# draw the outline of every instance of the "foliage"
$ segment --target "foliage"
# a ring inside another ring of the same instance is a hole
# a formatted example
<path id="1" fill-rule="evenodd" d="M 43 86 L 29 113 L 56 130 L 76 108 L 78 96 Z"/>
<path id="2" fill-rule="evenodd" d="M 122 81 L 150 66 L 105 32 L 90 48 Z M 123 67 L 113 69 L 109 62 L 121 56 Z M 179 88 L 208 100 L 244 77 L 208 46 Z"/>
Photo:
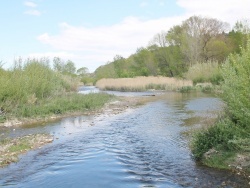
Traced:
<path id="1" fill-rule="evenodd" d="M 129 91 L 143 91 L 151 89 L 155 89 L 166 90 L 172 91 L 180 89 L 182 87 L 187 86 L 191 86 L 193 85 L 192 81 L 179 79 L 176 78 L 162 77 L 161 76 L 157 77 L 149 76 L 151 77 L 143 77 L 127 78 L 123 78 L 111 79 L 113 78 L 99 80 L 96 84 L 97 87 L 104 90 L 108 90 Z"/>
<path id="2" fill-rule="evenodd" d="M 73 111 L 77 111 L 94 108 L 104 104 L 109 98 L 108 96 L 99 94 L 93 95 L 84 95 L 71 93 L 77 91 L 79 83 L 78 79 L 69 75 L 64 75 L 54 71 L 50 68 L 48 59 L 43 58 L 39 60 L 35 59 L 29 59 L 24 62 L 20 59 L 16 61 L 12 69 L 8 71 L 0 71 L 0 122 L 3 122 L 12 117 L 33 117 L 46 116 L 48 115 L 65 113 Z"/>
<path id="3" fill-rule="evenodd" d="M 250 40 L 248 40 L 247 47 L 246 49 L 242 48 L 240 54 L 236 54 L 230 55 L 226 62 L 223 66 L 222 70 L 222 74 L 224 81 L 222 86 L 223 92 L 223 98 L 227 105 L 229 114 L 233 121 L 241 126 L 250 130 L 250 76 L 249 78 L 250 72 Z"/>
<path id="4" fill-rule="evenodd" d="M 229 120 L 225 119 L 218 122 L 213 126 L 209 127 L 209 128 L 199 132 L 198 133 L 194 135 L 194 138 L 192 144 L 192 151 L 195 158 L 199 160 L 203 157 L 204 153 L 208 152 L 211 149 L 215 147 L 216 148 L 224 149 L 228 150 L 235 149 L 236 146 L 230 142 L 230 141 L 235 139 L 240 136 L 241 136 L 241 130 L 237 128 L 237 125 L 236 125 Z"/>
<path id="5" fill-rule="evenodd" d="M 69 60 L 66 62 L 64 62 L 61 58 L 57 57 L 54 57 L 53 62 L 53 66 L 54 70 L 58 72 L 63 74 L 74 75 L 76 71 L 76 69 L 74 63 L 70 60 Z"/>
<path id="6" fill-rule="evenodd" d="M 103 78 L 124 78 L 140 76 L 156 76 L 158 75 L 170 77 L 183 77 L 184 73 L 188 71 L 189 67 L 193 65 L 196 66 L 200 62 L 206 63 L 215 62 L 222 64 L 230 53 L 239 52 L 239 45 L 242 45 L 246 35 L 245 30 L 248 28 L 247 23 L 238 22 L 232 31 L 228 32 L 229 25 L 219 20 L 212 18 L 197 16 L 192 16 L 180 24 L 170 28 L 168 32 L 163 31 L 155 35 L 147 48 L 138 48 L 136 52 L 127 58 L 116 56 L 112 62 L 98 68 L 95 72 L 95 81 L 99 80 Z M 221 76 L 218 72 L 218 68 L 214 67 L 214 74 L 207 78 L 208 77 L 198 76 L 202 73 L 194 72 L 198 74 L 194 80 L 194 82 L 202 82 L 209 81 L 218 85 L 221 80 Z"/>
<path id="7" fill-rule="evenodd" d="M 82 67 L 77 70 L 77 74 L 80 76 L 86 76 L 89 72 L 88 68 L 86 67 Z"/>
<path id="8" fill-rule="evenodd" d="M 222 88 L 223 92 L 222 97 L 227 106 L 226 109 L 227 114 L 224 118 L 219 121 L 214 125 L 203 131 L 197 133 L 194 137 L 192 145 L 192 150 L 195 158 L 199 160 L 204 158 L 204 154 L 213 148 L 220 150 L 219 154 L 215 154 L 209 159 L 204 160 L 206 164 L 210 166 L 214 166 L 224 168 L 226 161 L 230 160 L 237 153 L 243 152 L 249 159 L 250 145 L 250 76 L 249 78 L 250 72 L 250 40 L 248 40 L 246 49 L 242 48 L 240 54 L 231 54 L 225 63 L 222 68 L 222 78 L 223 76 Z M 225 155 L 220 155 L 225 152 Z M 218 163 L 223 163 L 222 166 Z M 248 166 L 246 169 L 250 167 Z"/>
<path id="9" fill-rule="evenodd" d="M 12 114 L 16 117 L 45 117 L 51 115 L 56 115 L 63 114 L 71 112 L 83 112 L 90 109 L 95 109 L 104 105 L 107 101 L 111 99 L 110 95 L 98 93 L 94 94 L 90 94 L 86 95 L 74 93 L 71 93 L 66 95 L 64 94 L 60 96 L 55 97 L 42 100 L 41 100 L 36 104 L 24 104 L 13 110 L 12 109 Z"/>
<path id="10" fill-rule="evenodd" d="M 181 25 L 175 26 L 169 30 L 166 37 L 169 44 L 173 46 L 179 46 L 182 54 L 185 58 L 185 61 L 190 64 L 203 61 L 214 60 L 222 60 L 228 53 L 227 45 L 227 41 L 224 32 L 228 29 L 228 24 L 220 21 L 216 19 L 197 16 L 193 16 L 188 19 L 184 21 Z"/>
<path id="11" fill-rule="evenodd" d="M 188 70 L 184 75 L 185 78 L 188 79 L 192 80 L 194 84 L 201 83 L 210 82 L 214 84 L 219 85 L 222 80 L 223 80 L 221 72 L 220 64 L 216 61 L 210 61 L 206 62 L 200 63 L 193 64 L 195 65 L 190 66 Z"/>
<path id="12" fill-rule="evenodd" d="M 12 69 L 12 70 L 1 73 L 0 80 L 0 104 L 2 108 L 6 111 L 11 109 L 16 106 L 20 104 L 29 103 L 35 103 L 39 99 L 46 98 L 57 93 L 64 89 L 63 84 L 63 80 L 56 74 L 50 68 L 48 63 L 46 59 L 36 60 L 37 59 L 30 60 L 28 59 L 23 66 L 21 60 L 17 61 Z"/>

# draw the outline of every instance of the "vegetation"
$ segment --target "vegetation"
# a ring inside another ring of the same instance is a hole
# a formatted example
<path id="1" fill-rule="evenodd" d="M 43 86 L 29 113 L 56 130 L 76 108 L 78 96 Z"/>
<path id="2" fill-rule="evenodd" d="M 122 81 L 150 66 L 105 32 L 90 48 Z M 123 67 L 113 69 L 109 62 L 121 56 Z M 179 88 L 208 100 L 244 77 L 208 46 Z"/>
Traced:
<path id="1" fill-rule="evenodd" d="M 183 87 L 190 87 L 193 85 L 192 81 L 180 79 L 164 77 L 154 77 L 150 76 L 152 77 L 144 77 L 128 78 L 110 79 L 112 78 L 107 79 L 103 79 L 99 80 L 96 84 L 97 87 L 104 90 L 109 90 L 128 91 L 143 91 L 151 89 L 162 90 L 177 90 L 182 88 Z"/>
<path id="2" fill-rule="evenodd" d="M 140 48 L 133 54 L 127 58 L 118 55 L 114 57 L 113 61 L 96 69 L 92 78 L 94 77 L 94 82 L 103 78 L 128 78 L 142 76 L 154 76 L 177 77 L 187 77 L 195 82 L 193 83 L 210 81 L 217 84 L 221 81 L 221 76 L 218 70 L 230 53 L 238 53 L 240 50 L 239 45 L 245 46 L 246 36 L 248 31 L 247 26 L 248 22 L 243 20 L 236 23 L 233 30 L 229 31 L 229 24 L 223 22 L 216 19 L 198 16 L 193 16 L 181 23 L 183 24 L 174 26 L 167 32 L 163 31 L 155 35 L 146 48 Z M 214 75 L 208 75 L 207 69 L 214 71 Z M 191 75 L 191 73 L 198 74 L 196 75 Z M 206 74 L 201 74 L 200 70 L 202 73 L 206 72 Z"/>
<path id="3" fill-rule="evenodd" d="M 0 122 L 15 118 L 27 118 L 44 117 L 56 114 L 58 115 L 70 112 L 81 111 L 98 107 L 102 105 L 110 99 L 110 96 L 103 94 L 97 94 L 83 95 L 75 93 L 80 83 L 78 78 L 67 73 L 66 75 L 51 69 L 49 65 L 49 61 L 44 58 L 39 60 L 35 59 L 29 59 L 24 62 L 20 59 L 16 61 L 12 69 L 6 71 L 2 69 L 0 71 Z"/>
<path id="4" fill-rule="evenodd" d="M 26 152 L 31 149 L 35 149 L 38 148 L 47 143 L 49 143 L 53 141 L 53 139 L 50 135 L 42 134 L 37 134 L 33 135 L 30 135 L 13 139 L 1 139 L 0 142 L 0 167 L 3 167 L 13 162 L 17 162 L 18 160 L 18 155 L 19 155 Z"/>
<path id="5" fill-rule="evenodd" d="M 216 61 L 209 61 L 207 62 L 201 63 L 197 63 L 189 67 L 188 71 L 184 74 L 184 77 L 187 79 L 192 80 L 195 85 L 198 83 L 207 83 L 209 82 L 216 85 L 219 85 L 222 80 L 222 76 L 221 65 Z"/>
<path id="6" fill-rule="evenodd" d="M 195 159 L 204 161 L 205 164 L 212 166 L 216 166 L 220 163 L 220 167 L 229 168 L 229 162 L 231 162 L 249 172 L 250 172 L 250 102 L 250 61 L 250 41 L 249 39 L 246 48 L 242 48 L 240 54 L 231 54 L 222 67 L 222 75 L 223 79 L 222 88 L 223 92 L 222 97 L 227 105 L 226 112 L 226 116 L 218 121 L 214 126 L 210 126 L 205 130 L 195 135 L 192 146 Z M 210 158 L 205 157 L 206 153 L 214 149 L 220 152 L 209 157 Z M 237 158 L 240 154 L 245 159 L 237 163 Z"/>

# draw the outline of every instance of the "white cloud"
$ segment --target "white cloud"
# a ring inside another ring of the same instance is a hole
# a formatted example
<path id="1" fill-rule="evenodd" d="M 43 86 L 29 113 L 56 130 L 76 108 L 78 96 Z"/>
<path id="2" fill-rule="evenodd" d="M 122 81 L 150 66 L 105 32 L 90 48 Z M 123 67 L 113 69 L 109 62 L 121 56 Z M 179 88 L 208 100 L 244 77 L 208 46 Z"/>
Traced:
<path id="1" fill-rule="evenodd" d="M 33 2 L 29 1 L 25 1 L 24 4 L 25 6 L 35 8 L 33 7 L 37 7 L 37 4 Z"/>
<path id="2" fill-rule="evenodd" d="M 207 16 L 228 22 L 233 26 L 236 20 L 243 18 L 249 18 L 250 9 L 247 0 L 221 0 L 211 0 L 206 2 L 199 0 L 177 0 L 177 4 L 185 10 L 185 12 L 179 16 L 162 18 L 149 20 L 143 20 L 133 17 L 127 17 L 122 22 L 109 26 L 103 26 L 91 28 L 80 26 L 74 26 L 68 23 L 64 23 L 60 24 L 60 30 L 59 34 L 53 35 L 46 33 L 41 34 L 37 39 L 42 43 L 48 45 L 59 54 L 55 55 L 53 52 L 49 55 L 54 56 L 65 57 L 65 59 L 70 59 L 75 62 L 78 68 L 84 66 L 88 67 L 90 71 L 94 71 L 99 66 L 107 62 L 112 60 L 115 55 L 122 55 L 123 57 L 127 57 L 135 52 L 138 47 L 145 47 L 155 34 L 163 30 L 166 31 L 174 25 L 177 25 L 189 17 L 195 15 Z M 165 2 L 163 1 L 158 1 L 158 3 Z"/>
<path id="3" fill-rule="evenodd" d="M 194 15 L 200 15 L 207 16 L 219 19 L 220 20 L 225 21 L 229 23 L 230 23 L 232 27 L 236 21 L 245 18 L 249 18 L 250 12 L 250 5 L 249 0 L 210 0 L 205 2 L 200 0 L 177 0 L 177 4 L 181 7 L 185 9 L 187 14 L 191 16 Z"/>
<path id="4" fill-rule="evenodd" d="M 40 16 L 41 14 L 41 12 L 37 10 L 27 10 L 29 11 L 25 11 L 24 14 L 32 15 L 36 16 Z"/>
<path id="5" fill-rule="evenodd" d="M 87 67 L 91 70 L 93 70 L 102 64 L 113 59 L 114 56 L 118 54 L 127 57 L 136 51 L 137 47 L 145 47 L 155 34 L 163 30 L 167 30 L 174 24 L 172 23 L 179 24 L 184 17 L 161 18 L 161 19 L 143 21 L 134 17 L 129 17 L 125 19 L 120 23 L 110 26 L 97 27 L 93 28 L 80 27 L 72 26 L 66 23 L 60 24 L 61 31 L 60 34 L 54 36 L 47 33 L 38 36 L 38 40 L 43 43 L 52 46 L 56 50 L 60 51 L 64 51 L 73 53 L 77 55 L 78 62 L 86 62 L 91 66 Z"/>

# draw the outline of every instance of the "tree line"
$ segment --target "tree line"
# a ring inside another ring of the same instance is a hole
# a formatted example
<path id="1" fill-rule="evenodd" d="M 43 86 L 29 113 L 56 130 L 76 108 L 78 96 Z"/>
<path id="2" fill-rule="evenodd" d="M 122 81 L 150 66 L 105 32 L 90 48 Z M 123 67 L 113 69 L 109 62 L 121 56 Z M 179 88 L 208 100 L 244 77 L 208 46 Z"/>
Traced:
<path id="1" fill-rule="evenodd" d="M 238 21 L 231 30 L 228 23 L 212 18 L 197 16 L 193 16 L 182 22 L 182 24 L 174 26 L 167 31 L 163 31 L 155 35 L 149 43 L 148 47 L 144 47 L 138 48 L 136 52 L 127 58 L 117 55 L 114 58 L 112 62 L 109 62 L 105 65 L 98 67 L 94 73 L 95 79 L 98 80 L 102 78 L 120 78 L 140 76 L 154 76 L 158 75 L 170 77 L 182 77 L 189 67 L 197 63 L 204 63 L 214 61 L 218 62 L 220 64 L 225 61 L 229 54 L 234 53 L 240 53 L 240 47 L 246 46 L 247 37 L 247 33 L 249 33 L 249 22 L 246 20 Z"/>

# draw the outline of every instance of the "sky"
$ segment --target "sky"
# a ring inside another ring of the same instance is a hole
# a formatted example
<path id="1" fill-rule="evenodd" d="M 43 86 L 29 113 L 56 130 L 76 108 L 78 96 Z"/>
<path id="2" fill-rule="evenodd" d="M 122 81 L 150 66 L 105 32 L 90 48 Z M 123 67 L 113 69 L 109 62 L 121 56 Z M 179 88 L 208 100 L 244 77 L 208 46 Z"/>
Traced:
<path id="1" fill-rule="evenodd" d="M 77 69 L 83 67 L 87 67 L 91 73 L 98 67 L 112 61 L 116 55 L 127 57 L 135 52 L 140 47 L 147 47 L 154 35 L 163 31 L 167 31 L 175 25 L 179 25 L 185 20 L 194 15 L 215 18 L 222 21 L 227 22 L 233 27 L 237 20 L 246 19 L 250 19 L 250 0 L 26 0 L 0 0 L 0 61 L 6 69 L 12 66 L 15 59 L 39 58 L 46 57 L 51 59 L 58 57 L 65 61 L 70 60 L 74 62 Z"/>

